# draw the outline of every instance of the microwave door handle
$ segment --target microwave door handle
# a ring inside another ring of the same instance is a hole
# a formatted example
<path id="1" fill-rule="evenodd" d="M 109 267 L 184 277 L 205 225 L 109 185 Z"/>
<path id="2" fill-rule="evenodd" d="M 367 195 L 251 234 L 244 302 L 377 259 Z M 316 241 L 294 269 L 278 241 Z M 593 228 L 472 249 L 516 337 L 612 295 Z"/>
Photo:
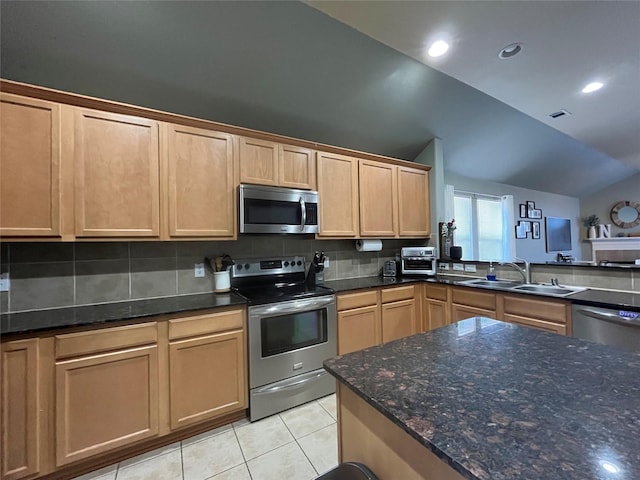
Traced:
<path id="1" fill-rule="evenodd" d="M 301 223 L 299 227 L 300 232 L 304 231 L 306 224 L 306 205 L 304 200 L 303 197 L 300 197 L 299 201 L 301 208 Z"/>

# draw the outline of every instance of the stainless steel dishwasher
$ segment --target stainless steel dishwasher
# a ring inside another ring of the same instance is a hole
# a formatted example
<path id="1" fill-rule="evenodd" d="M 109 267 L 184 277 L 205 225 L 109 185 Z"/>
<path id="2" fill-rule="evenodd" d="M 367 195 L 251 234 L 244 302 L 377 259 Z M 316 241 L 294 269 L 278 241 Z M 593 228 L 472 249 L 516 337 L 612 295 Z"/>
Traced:
<path id="1" fill-rule="evenodd" d="M 640 312 L 620 309 L 612 309 L 575 304 L 572 308 L 573 336 L 579 338 L 596 342 L 640 353 Z"/>

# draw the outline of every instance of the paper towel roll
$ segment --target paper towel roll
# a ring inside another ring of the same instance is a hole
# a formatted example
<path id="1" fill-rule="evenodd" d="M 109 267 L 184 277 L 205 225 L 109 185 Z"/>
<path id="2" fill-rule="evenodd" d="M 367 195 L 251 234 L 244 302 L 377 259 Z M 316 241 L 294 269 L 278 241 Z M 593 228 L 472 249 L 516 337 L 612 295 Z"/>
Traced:
<path id="1" fill-rule="evenodd" d="M 356 250 L 361 252 L 376 251 L 382 251 L 382 240 L 356 240 Z"/>

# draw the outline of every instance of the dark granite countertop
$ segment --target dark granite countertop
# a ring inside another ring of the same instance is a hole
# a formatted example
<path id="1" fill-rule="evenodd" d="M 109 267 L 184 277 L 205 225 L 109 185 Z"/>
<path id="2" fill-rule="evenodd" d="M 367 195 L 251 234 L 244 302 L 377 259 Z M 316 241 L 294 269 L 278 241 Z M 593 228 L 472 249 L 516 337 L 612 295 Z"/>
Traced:
<path id="1" fill-rule="evenodd" d="M 370 277 L 364 277 L 338 280 L 326 281 L 323 285 L 334 290 L 335 293 L 339 293 L 352 290 L 375 288 L 389 286 L 394 286 L 425 281 L 425 277 L 392 277 L 372 276 Z"/>
<path id="2" fill-rule="evenodd" d="M 358 395 L 457 471 L 465 478 L 475 480 L 623 480 L 640 479 L 640 355 L 593 343 L 476 316 L 453 325 L 324 361 L 325 368 Z"/>
<path id="3" fill-rule="evenodd" d="M 240 305 L 246 305 L 246 300 L 241 296 L 232 292 L 223 294 L 208 293 L 176 296 L 152 299 L 136 300 L 94 305 L 13 313 L 9 313 L 0 315 L 0 334 L 19 333 L 46 330 L 74 326 L 96 324 L 122 320 L 139 319 L 150 316 L 188 311 Z"/>

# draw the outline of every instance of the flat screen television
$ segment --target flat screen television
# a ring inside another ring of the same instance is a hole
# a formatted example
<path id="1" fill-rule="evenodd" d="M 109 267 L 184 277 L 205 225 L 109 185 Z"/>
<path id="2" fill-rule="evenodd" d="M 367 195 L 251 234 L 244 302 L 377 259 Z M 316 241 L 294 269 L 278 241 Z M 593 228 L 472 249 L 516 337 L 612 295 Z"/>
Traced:
<path id="1" fill-rule="evenodd" d="M 546 235 L 546 252 L 559 252 L 572 250 L 571 231 L 571 219 L 551 217 L 545 217 Z"/>

